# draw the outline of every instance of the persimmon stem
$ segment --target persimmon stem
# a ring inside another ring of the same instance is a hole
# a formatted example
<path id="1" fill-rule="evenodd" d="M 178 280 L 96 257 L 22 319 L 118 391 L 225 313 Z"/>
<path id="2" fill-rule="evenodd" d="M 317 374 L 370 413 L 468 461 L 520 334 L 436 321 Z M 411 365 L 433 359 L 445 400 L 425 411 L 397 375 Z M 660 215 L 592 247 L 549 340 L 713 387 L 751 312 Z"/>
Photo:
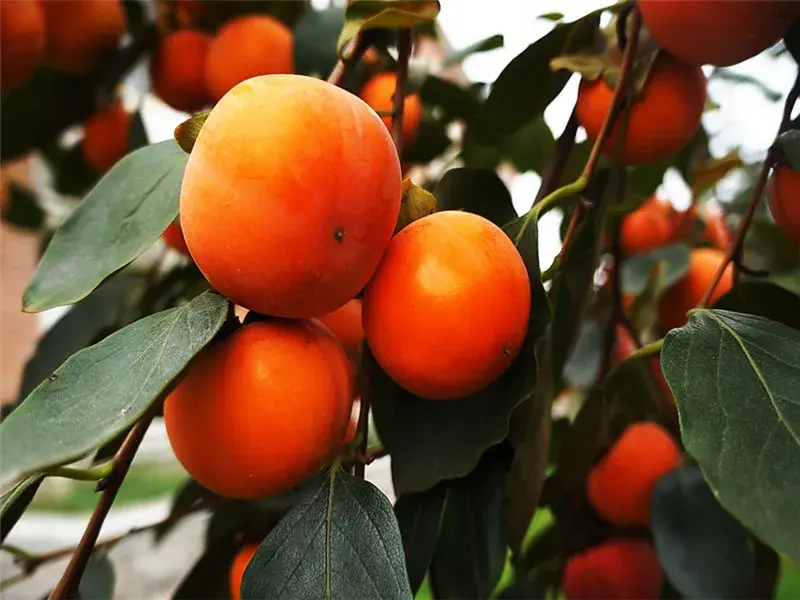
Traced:
<path id="1" fill-rule="evenodd" d="M 650 356 L 660 353 L 664 342 L 663 337 L 657 340 L 641 347 L 626 357 L 626 360 Z"/>
<path id="2" fill-rule="evenodd" d="M 348 49 L 344 54 L 344 57 L 339 59 L 327 80 L 330 83 L 337 86 L 341 86 L 349 72 L 362 57 L 371 43 L 368 36 L 364 32 L 360 32 L 353 37 L 349 44 Z"/>
<path id="3" fill-rule="evenodd" d="M 403 143 L 403 126 L 405 97 L 409 62 L 412 49 L 411 28 L 403 28 L 398 33 L 398 59 L 396 67 L 396 85 L 393 97 L 392 136 L 399 157 L 402 157 Z"/>
<path id="4" fill-rule="evenodd" d="M 98 466 L 84 469 L 65 467 L 54 467 L 44 471 L 44 475 L 51 477 L 60 477 L 80 481 L 98 481 L 107 477 L 111 474 L 113 467 L 113 462 L 109 462 Z"/>
<path id="5" fill-rule="evenodd" d="M 114 457 L 110 474 L 105 480 L 106 484 L 82 537 L 62 577 L 49 596 L 47 600 L 65 600 L 75 597 L 82 577 L 94 549 L 104 521 L 127 474 L 134 457 L 155 414 L 155 410 L 151 409 L 134 425 Z"/>

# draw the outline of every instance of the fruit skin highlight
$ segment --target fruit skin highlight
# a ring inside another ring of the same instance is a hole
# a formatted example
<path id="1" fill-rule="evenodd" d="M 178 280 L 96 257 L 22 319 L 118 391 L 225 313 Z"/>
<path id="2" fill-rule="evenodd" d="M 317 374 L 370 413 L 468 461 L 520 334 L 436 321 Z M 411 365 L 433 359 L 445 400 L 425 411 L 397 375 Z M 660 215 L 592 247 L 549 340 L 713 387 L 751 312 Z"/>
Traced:
<path id="1" fill-rule="evenodd" d="M 245 570 L 255 554 L 260 544 L 253 543 L 243 546 L 234 557 L 231 566 L 229 574 L 229 580 L 230 592 L 232 600 L 240 600 L 241 596 L 241 586 Z"/>
<path id="2" fill-rule="evenodd" d="M 190 113 L 196 112 L 211 103 L 205 85 L 205 72 L 206 62 L 212 38 L 202 31 L 188 30 L 180 30 L 166 36 L 160 43 L 151 60 L 150 70 L 154 93 L 167 104 L 177 110 Z"/>
<path id="3" fill-rule="evenodd" d="M 650 524 L 650 508 L 652 491 L 658 479 L 681 464 L 682 460 L 679 446 L 665 429 L 655 423 L 643 422 L 630 425 L 592 470 L 587 480 L 587 490 L 589 501 L 602 518 L 615 525 L 646 526 Z"/>
<path id="4" fill-rule="evenodd" d="M 370 78 L 362 89 L 361 96 L 374 110 L 384 112 L 393 110 L 393 97 L 395 92 L 397 77 L 395 73 L 381 73 Z M 413 142 L 420 124 L 422 115 L 422 104 L 418 94 L 407 94 L 404 99 L 403 108 L 402 138 L 405 145 L 409 145 Z M 392 129 L 392 116 L 383 116 L 382 119 L 390 133 Z"/>
<path id="5" fill-rule="evenodd" d="M 248 499 L 270 496 L 287 491 L 314 473 L 340 449 L 351 416 L 352 396 L 347 361 L 341 348 L 327 329 L 310 320 L 276 320 L 246 324 L 225 339 L 203 350 L 195 359 L 164 403 L 164 418 L 168 437 L 176 456 L 184 467 L 200 484 L 224 497 Z"/>
<path id="6" fill-rule="evenodd" d="M 771 177 L 769 191 L 769 207 L 773 218 L 778 226 L 789 239 L 796 244 L 800 245 L 800 173 L 785 165 L 780 165 L 774 171 Z"/>
<path id="7" fill-rule="evenodd" d="M 376 268 L 390 240 L 399 212 L 401 193 L 400 165 L 392 140 L 380 119 L 359 97 L 325 82 L 301 75 L 271 75 L 254 78 L 238 85 L 213 108 L 195 143 L 183 179 L 180 204 L 181 224 L 189 251 L 203 274 L 216 289 L 239 305 L 263 314 L 291 318 L 318 317 L 341 307 L 362 289 Z"/>
<path id="8" fill-rule="evenodd" d="M 513 243 L 501 229 L 483 217 L 460 211 L 442 211 L 413 222 L 394 237 L 379 268 L 365 290 L 363 304 L 363 323 L 368 344 L 377 361 L 394 381 L 407 390 L 423 398 L 438 400 L 459 398 L 481 390 L 501 375 L 511 364 L 519 352 L 527 332 L 531 300 L 530 281 L 524 264 Z"/>
<path id="9" fill-rule="evenodd" d="M 646 83 L 631 109 L 626 135 L 621 149 L 620 160 L 624 165 L 634 165 L 661 161 L 675 155 L 687 145 L 698 129 L 706 101 L 706 78 L 699 66 L 688 65 L 663 52 L 655 60 Z M 595 141 L 598 137 L 615 91 L 601 78 L 594 81 L 584 79 L 580 82 L 576 108 L 579 123 L 583 126 L 590 140 Z M 609 156 L 615 156 L 622 123 L 618 120 L 601 152 Z"/>
<path id="10" fill-rule="evenodd" d="M 567 600 L 655 600 L 661 597 L 663 578 L 657 554 L 650 544 L 643 540 L 625 539 L 607 541 L 569 557 L 562 576 L 562 590 Z"/>
<path id="11" fill-rule="evenodd" d="M 0 2 L 0 91 L 4 92 L 21 85 L 33 74 L 43 59 L 45 50 L 45 25 L 44 14 L 39 0 L 19 0 L 12 2 Z"/>
<path id="12" fill-rule="evenodd" d="M 767 2 L 751 0 L 640 0 L 638 4 L 644 25 L 656 41 L 666 50 L 684 62 L 699 66 L 707 64 L 718 66 L 734 65 L 754 56 L 778 42 L 792 23 L 792 2 L 776 1 Z"/>
<path id="13" fill-rule="evenodd" d="M 246 15 L 228 21 L 222 27 L 212 41 L 209 51 L 205 71 L 206 87 L 213 101 L 218 101 L 236 85 L 252 77 L 271 74 L 288 74 L 294 72 L 293 48 L 293 33 L 282 23 L 269 15 Z"/>
<path id="14" fill-rule="evenodd" d="M 121 103 L 117 102 L 94 113 L 84 124 L 84 137 L 81 143 L 82 152 L 87 164 L 99 174 L 104 174 L 128 153 L 130 145 L 130 132 L 132 120 L 132 115 L 124 109 Z"/>

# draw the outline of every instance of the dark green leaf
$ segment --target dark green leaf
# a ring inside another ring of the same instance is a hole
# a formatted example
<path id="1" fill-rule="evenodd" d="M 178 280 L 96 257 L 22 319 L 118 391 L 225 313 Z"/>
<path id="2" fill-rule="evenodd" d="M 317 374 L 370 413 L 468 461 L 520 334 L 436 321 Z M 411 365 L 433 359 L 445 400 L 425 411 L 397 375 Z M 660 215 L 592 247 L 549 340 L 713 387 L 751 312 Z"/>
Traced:
<path id="1" fill-rule="evenodd" d="M 172 139 L 140 149 L 125 157 L 108 173 L 58 228 L 42 259 L 32 281 L 23 295 L 24 310 L 36 312 L 73 303 L 85 297 L 108 276 L 128 264 L 153 245 L 178 212 L 180 186 L 188 157 Z"/>
<path id="2" fill-rule="evenodd" d="M 137 31 L 146 24 L 148 12 L 144 0 L 122 0 L 122 5 L 125 12 L 125 18 L 128 31 L 132 33 Z"/>
<path id="3" fill-rule="evenodd" d="M 2 543 L 25 511 L 37 492 L 44 478 L 40 475 L 33 475 L 21 481 L 0 497 L 0 543 Z"/>
<path id="4" fill-rule="evenodd" d="M 563 20 L 564 16 L 561 12 L 549 12 L 538 16 L 537 18 L 550 21 L 558 21 Z"/>
<path id="5" fill-rule="evenodd" d="M 800 331 L 800 296 L 789 291 L 785 288 L 768 281 L 751 280 L 740 283 L 716 302 L 714 308 L 755 315 L 765 317 Z"/>
<path id="6" fill-rule="evenodd" d="M 800 19 L 795 19 L 792 24 L 783 36 L 783 41 L 786 48 L 794 59 L 796 63 L 800 64 Z"/>
<path id="7" fill-rule="evenodd" d="M 145 128 L 141 111 L 136 111 L 132 116 L 131 122 L 129 144 L 128 153 L 133 152 L 148 145 L 149 143 L 147 132 Z"/>
<path id="8" fill-rule="evenodd" d="M 542 117 L 537 117 L 503 141 L 501 149 L 503 153 L 509 156 L 514 165 L 520 172 L 533 171 L 541 174 L 546 166 L 554 147 L 555 141 L 552 133 Z"/>
<path id="9" fill-rule="evenodd" d="M 635 255 L 624 260 L 620 274 L 622 291 L 626 294 L 638 295 L 645 289 L 652 270 L 657 262 L 662 262 L 664 266 L 660 283 L 662 291 L 684 276 L 688 267 L 690 251 L 687 245 L 680 243 L 676 243 L 646 253 Z"/>
<path id="10" fill-rule="evenodd" d="M 662 184 L 665 172 L 674 161 L 672 159 L 659 163 L 648 163 L 631 168 L 629 172 L 629 180 L 632 191 L 643 197 L 649 197 L 656 192 L 657 188 Z"/>
<path id="11" fill-rule="evenodd" d="M 592 387 L 597 380 L 602 362 L 602 351 L 606 325 L 595 319 L 588 319 L 583 321 L 577 341 L 563 369 L 563 376 L 569 385 L 585 389 Z"/>
<path id="12" fill-rule="evenodd" d="M 701 470 L 694 466 L 685 466 L 662 476 L 653 490 L 651 512 L 654 545 L 665 572 L 672 585 L 686 598 L 746 598 L 752 595 L 754 560 L 746 530 L 731 515 L 722 508 L 704 479 Z"/>
<path id="13" fill-rule="evenodd" d="M 788 160 L 789 164 L 793 170 L 800 171 L 800 130 L 793 129 L 781 134 L 776 141 L 777 146 Z"/>
<path id="14" fill-rule="evenodd" d="M 496 144 L 534 118 L 543 114 L 544 110 L 561 91 L 573 73 L 562 70 L 555 72 L 551 71 L 550 60 L 564 54 L 577 52 L 593 42 L 598 29 L 600 13 L 605 9 L 599 9 L 574 22 L 556 26 L 551 32 L 531 45 L 508 64 L 494 83 L 490 95 L 477 118 L 477 141 Z"/>
<path id="15" fill-rule="evenodd" d="M 440 155 L 451 146 L 452 141 L 447 135 L 445 123 L 424 115 L 413 141 L 403 152 L 403 162 L 407 164 L 426 164 Z"/>
<path id="16" fill-rule="evenodd" d="M 428 571 L 439 536 L 441 520 L 448 494 L 449 482 L 441 482 L 433 488 L 424 492 L 402 495 L 397 499 L 394 508 L 402 539 L 409 579 L 412 593 L 416 594 Z"/>
<path id="17" fill-rule="evenodd" d="M 45 214 L 39 204 L 36 196 L 25 189 L 12 182 L 8 185 L 8 195 L 2 213 L 2 221 L 15 227 L 26 230 L 37 231 L 43 227 Z"/>
<path id="18" fill-rule="evenodd" d="M 172 598 L 176 600 L 217 600 L 230 597 L 230 571 L 232 562 L 239 548 L 233 535 L 229 535 L 206 545 L 204 552 L 182 580 L 173 594 Z"/>
<path id="19" fill-rule="evenodd" d="M 83 154 L 82 145 L 78 143 L 55 156 L 52 165 L 54 180 L 53 185 L 56 192 L 63 195 L 82 196 L 98 181 L 98 174 L 88 164 Z"/>
<path id="20" fill-rule="evenodd" d="M 457 119 L 470 120 L 479 108 L 480 104 L 476 96 L 466 89 L 450 81 L 429 74 L 425 79 L 419 91 L 420 98 L 425 106 L 440 106 L 445 113 L 447 121 Z"/>
<path id="21" fill-rule="evenodd" d="M 800 495 L 800 407 L 797 400 L 797 390 L 800 383 L 800 332 L 764 318 L 720 310 L 696 310 L 691 313 L 687 324 L 667 333 L 661 355 L 662 370 L 678 405 L 682 437 L 685 447 L 698 463 L 716 496 L 724 507 L 759 537 L 780 552 L 800 558 L 800 522 L 797 518 L 797 499 Z"/>
<path id="22" fill-rule="evenodd" d="M 431 579 L 438 598 L 489 598 L 497 583 L 504 567 L 508 542 L 505 509 L 506 476 L 510 460 L 509 447 L 501 446 L 489 450 L 472 473 L 461 479 L 451 482 L 441 526 L 441 532 L 431 567 Z"/>
<path id="23" fill-rule="evenodd" d="M 326 77 L 338 61 L 337 48 L 337 42 L 344 20 L 344 9 L 336 7 L 330 7 L 320 11 L 311 10 L 306 12 L 295 25 L 294 32 L 294 61 L 296 73 Z"/>
<path id="24" fill-rule="evenodd" d="M 114 568 L 108 556 L 108 552 L 102 548 L 94 550 L 90 558 L 79 584 L 78 594 L 81 600 L 110 599 L 114 597 L 114 591 L 115 579 Z"/>
<path id="25" fill-rule="evenodd" d="M 492 145 L 487 145 L 477 141 L 475 130 L 474 122 L 468 126 L 462 142 L 460 158 L 464 161 L 465 166 L 470 168 L 494 170 L 498 165 L 503 157 L 499 148 Z"/>
<path id="26" fill-rule="evenodd" d="M 261 545 L 245 571 L 242 586 L 242 598 L 270 598 L 315 599 L 320 597 L 349 599 L 374 597 L 411 599 L 400 533 L 391 505 L 386 497 L 370 483 L 335 468 L 308 481 L 298 502 L 284 517 Z"/>
<path id="27" fill-rule="evenodd" d="M 388 28 L 392 29 L 414 27 L 434 20 L 439 13 L 440 7 L 438 0 L 353 0 L 347 4 L 344 20 L 344 25 L 338 40 L 337 49 L 340 53 L 346 43 L 360 31 L 378 28 Z"/>
<path id="28" fill-rule="evenodd" d="M 208 292 L 183 306 L 149 316 L 136 322 L 72 356 L 30 395 L 0 426 L 0 453 L 3 457 L 0 473 L 0 485 L 5 485 L 32 472 L 75 460 L 96 448 L 136 421 L 196 354 L 209 342 L 220 328 L 228 313 L 228 301 L 215 293 Z"/>
<path id="29" fill-rule="evenodd" d="M 159 542 L 178 524 L 181 517 L 191 511 L 203 501 L 208 498 L 218 498 L 215 494 L 199 484 L 195 479 L 189 479 L 178 491 L 175 495 L 172 504 L 167 520 L 162 524 L 158 525 L 154 530 L 154 541 Z"/>
<path id="30" fill-rule="evenodd" d="M 512 203 L 511 195 L 503 182 L 494 171 L 473 169 L 464 167 L 448 170 L 435 187 L 433 193 L 437 200 L 438 210 L 463 210 L 480 215 L 501 226 L 515 219 L 517 215 Z"/>
<path id="31" fill-rule="evenodd" d="M 492 50 L 503 47 L 504 43 L 504 36 L 500 34 L 495 34 L 471 45 L 461 50 L 455 52 L 444 60 L 443 67 L 447 68 L 461 63 L 465 59 L 473 54 Z"/>

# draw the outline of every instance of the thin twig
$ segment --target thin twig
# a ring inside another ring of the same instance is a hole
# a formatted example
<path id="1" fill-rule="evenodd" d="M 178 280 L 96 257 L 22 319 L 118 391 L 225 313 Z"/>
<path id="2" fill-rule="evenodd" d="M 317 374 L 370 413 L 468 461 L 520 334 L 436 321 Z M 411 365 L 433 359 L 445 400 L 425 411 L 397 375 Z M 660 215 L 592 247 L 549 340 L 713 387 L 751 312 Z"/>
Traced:
<path id="1" fill-rule="evenodd" d="M 398 156 L 402 157 L 403 141 L 402 133 L 403 129 L 404 106 L 409 63 L 412 47 L 411 28 L 406 28 L 398 31 L 398 58 L 396 74 L 396 85 L 393 100 L 392 136 L 397 152 Z"/>
<path id="2" fill-rule="evenodd" d="M 104 521 L 113 503 L 129 469 L 133 459 L 155 414 L 155 409 L 150 409 L 131 430 L 115 456 L 111 473 L 105 481 L 105 486 L 84 533 L 66 569 L 59 582 L 51 593 L 48 600 L 64 600 L 75 597 L 79 584 L 93 551 Z"/>
<path id="3" fill-rule="evenodd" d="M 107 477 L 111 474 L 113 467 L 113 463 L 109 462 L 104 464 L 93 467 L 83 469 L 70 467 L 53 467 L 44 472 L 47 477 L 60 477 L 80 481 L 98 481 Z"/>
<path id="4" fill-rule="evenodd" d="M 341 86 L 350 70 L 354 67 L 362 57 L 371 43 L 368 36 L 364 32 L 360 32 L 350 41 L 349 46 L 350 50 L 344 52 L 344 57 L 339 59 L 327 80 L 330 83 L 337 86 Z"/>
<path id="5" fill-rule="evenodd" d="M 549 194 L 560 184 L 562 176 L 575 142 L 575 138 L 579 124 L 577 117 L 577 111 L 574 109 L 561 135 L 556 142 L 553 154 L 544 174 L 541 184 L 534 201 L 534 205 L 542 200 L 545 196 Z"/>

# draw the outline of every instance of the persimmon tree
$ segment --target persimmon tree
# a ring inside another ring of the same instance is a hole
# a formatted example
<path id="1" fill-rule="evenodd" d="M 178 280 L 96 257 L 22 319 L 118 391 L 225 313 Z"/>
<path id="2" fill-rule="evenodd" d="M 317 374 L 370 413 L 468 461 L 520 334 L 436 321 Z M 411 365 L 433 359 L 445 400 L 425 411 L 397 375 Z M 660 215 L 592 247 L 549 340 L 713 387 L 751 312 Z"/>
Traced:
<path id="1" fill-rule="evenodd" d="M 800 139 L 795 111 L 800 85 L 772 99 L 781 123 L 762 163 L 748 164 L 736 152 L 713 158 L 700 116 L 714 107 L 705 94 L 708 76 L 764 86 L 724 68 L 762 52 L 800 55 L 800 16 L 792 2 L 620 2 L 571 21 L 550 13 L 553 28 L 510 62 L 494 82 L 469 83 L 439 74 L 413 54 L 422 38 L 436 39 L 437 0 L 351 0 L 346 7 L 315 10 L 306 2 L 187 0 L 66 3 L 82 13 L 78 40 L 47 0 L 2 4 L 2 162 L 33 155 L 45 164 L 68 215 L 57 224 L 36 191 L 12 182 L 4 193 L 3 221 L 41 235 L 41 261 L 20 302 L 27 313 L 71 307 L 39 342 L 22 375 L 19 397 L 4 408 L 0 428 L 0 550 L 14 555 L 22 571 L 1 584 L 9 587 L 52 560 L 71 557 L 49 598 L 79 598 L 94 577 L 113 596 L 108 553 L 125 537 L 148 535 L 156 545 L 186 516 L 210 514 L 203 553 L 177 586 L 175 598 L 437 598 L 642 597 L 774 597 L 781 558 L 800 559 L 800 253 Z M 165 416 L 170 442 L 190 475 L 163 522 L 98 542 L 100 531 L 150 423 Z M 78 546 L 40 555 L 4 542 L 47 477 L 68 478 L 96 486 L 97 504 Z M 175 139 L 150 143 L 141 115 L 122 106 L 119 85 L 143 62 L 154 95 L 192 116 L 175 129 Z M 529 210 L 517 215 L 500 167 L 539 173 L 542 182 Z M 538 221 L 552 210 L 563 214 L 562 245 L 552 265 L 540 271 Z M 582 78 L 574 111 L 556 140 L 542 116 L 573 76 Z M 680 212 L 655 194 L 669 168 L 678 171 L 693 192 L 691 208 Z M 389 455 L 395 503 L 364 478 L 374 459 Z M 715 185 L 734 170 L 745 181 L 737 198 L 717 209 Z M 448 67 L 504 43 L 494 35 L 446 58 Z M 251 390 L 247 402 L 217 406 L 242 390 Z M 324 125 L 313 121 L 317 104 L 331 107 Z M 324 255 L 347 247 L 347 263 Z M 83 138 L 66 135 L 83 123 Z"/>

